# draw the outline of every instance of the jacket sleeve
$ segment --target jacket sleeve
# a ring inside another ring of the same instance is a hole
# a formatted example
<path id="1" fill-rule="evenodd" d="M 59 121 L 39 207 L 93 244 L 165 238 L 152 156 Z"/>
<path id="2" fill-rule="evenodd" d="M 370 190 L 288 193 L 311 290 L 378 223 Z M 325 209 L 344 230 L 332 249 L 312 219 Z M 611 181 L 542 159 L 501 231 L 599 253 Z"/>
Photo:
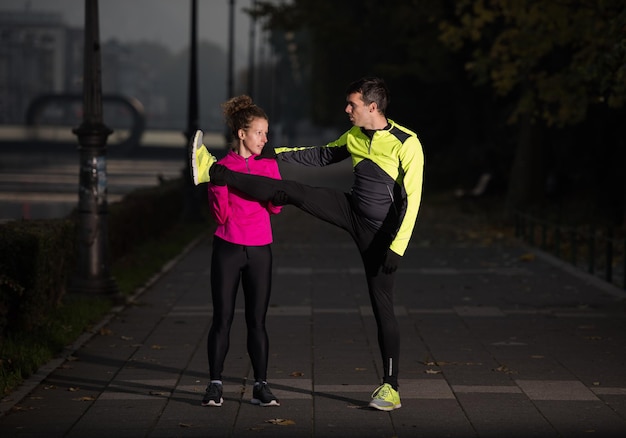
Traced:
<path id="1" fill-rule="evenodd" d="M 417 137 L 410 137 L 405 143 L 400 151 L 400 158 L 403 176 L 403 182 L 407 198 L 407 208 L 397 234 L 390 246 L 391 250 L 402 256 L 407 248 L 410 239 L 416 222 L 421 201 L 423 177 L 424 157 L 422 147 Z"/>
<path id="2" fill-rule="evenodd" d="M 269 160 L 270 166 L 268 170 L 268 176 L 275 179 L 282 179 L 276 160 Z M 270 200 L 267 203 L 267 209 L 270 214 L 279 214 L 282 210 L 282 206 L 277 206 L 272 204 Z"/>
<path id="3" fill-rule="evenodd" d="M 299 164 L 312 167 L 320 167 L 339 162 L 351 156 L 347 149 L 347 139 L 348 131 L 335 141 L 322 146 L 277 147 L 274 150 L 278 158 L 285 162 Z"/>
<path id="4" fill-rule="evenodd" d="M 226 223 L 230 214 L 229 193 L 227 186 L 219 186 L 209 183 L 208 186 L 208 195 L 210 211 L 216 223 L 221 225 Z"/>

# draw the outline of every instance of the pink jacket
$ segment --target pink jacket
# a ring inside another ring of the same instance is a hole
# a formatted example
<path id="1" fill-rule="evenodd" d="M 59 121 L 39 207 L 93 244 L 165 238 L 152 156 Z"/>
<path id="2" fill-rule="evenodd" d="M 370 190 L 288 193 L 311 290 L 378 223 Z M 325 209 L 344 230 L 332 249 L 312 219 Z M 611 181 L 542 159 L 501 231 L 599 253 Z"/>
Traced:
<path id="1" fill-rule="evenodd" d="M 262 202 L 255 200 L 244 194 L 226 186 L 217 186 L 213 184 L 208 184 L 208 194 L 210 210 L 217 224 L 215 235 L 231 243 L 249 246 L 258 246 L 270 244 L 273 240 L 270 218 L 270 214 L 278 214 L 281 210 L 282 206 L 275 206 L 269 202 Z M 217 162 L 232 170 L 240 172 L 266 176 L 277 179 L 281 178 L 276 160 L 270 159 L 254 160 L 255 155 L 246 159 L 231 150 L 227 155 Z"/>

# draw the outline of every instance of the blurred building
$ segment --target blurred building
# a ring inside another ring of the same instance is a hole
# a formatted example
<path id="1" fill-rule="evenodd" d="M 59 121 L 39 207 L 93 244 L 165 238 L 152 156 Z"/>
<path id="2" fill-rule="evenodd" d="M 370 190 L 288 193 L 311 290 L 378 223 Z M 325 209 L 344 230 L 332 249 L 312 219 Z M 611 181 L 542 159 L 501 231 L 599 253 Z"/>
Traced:
<path id="1" fill-rule="evenodd" d="M 69 28 L 63 23 L 60 14 L 26 11 L 1 11 L 0 16 L 0 124 L 24 124 L 25 112 L 33 98 L 46 93 L 57 93 L 76 92 L 81 90 L 80 79 L 82 75 L 82 29 Z"/>
<path id="2" fill-rule="evenodd" d="M 55 94 L 82 95 L 84 29 L 67 26 L 60 13 L 25 10 L 0 10 L 0 125 L 25 125 L 26 113 L 33 100 L 42 95 Z M 114 38 L 101 42 L 102 88 L 104 96 L 117 95 L 138 102 L 144 109 L 147 129 L 172 130 L 182 131 L 186 125 L 188 101 L 189 49 L 174 54 L 164 45 L 155 41 L 126 42 Z M 254 79 L 254 99 L 266 109 L 275 123 L 274 131 L 280 132 L 281 121 L 291 128 L 309 102 L 301 99 L 302 81 L 301 69 L 294 55 L 299 51 L 298 38 L 285 39 L 282 32 L 274 38 L 272 32 L 264 31 L 262 36 L 250 50 L 258 51 L 254 66 L 243 69 L 235 79 L 237 84 L 246 84 L 246 75 Z M 220 105 L 226 98 L 227 54 L 222 47 L 212 42 L 200 41 L 198 45 L 198 66 L 201 129 L 223 130 L 223 118 Z M 48 105 L 35 116 L 37 125 L 78 126 L 81 120 L 82 102 L 76 101 Z M 116 132 L 130 127 L 132 120 L 125 106 L 105 101 L 103 106 L 104 122 Z M 235 90 L 237 94 L 249 91 L 238 85 Z M 287 44 L 292 52 L 287 53 Z"/>
<path id="3" fill-rule="evenodd" d="M 21 125 L 25 123 L 27 110 L 33 99 L 46 94 L 82 94 L 84 32 L 82 28 L 67 27 L 60 14 L 52 12 L 36 12 L 29 10 L 16 11 L 0 11 L 0 125 Z M 102 44 L 102 72 L 103 93 L 132 97 L 151 104 L 152 112 L 164 117 L 167 107 L 163 97 L 154 92 L 154 82 L 140 61 L 135 58 L 128 47 L 114 40 Z M 49 105 L 38 116 L 38 122 L 47 125 L 78 125 L 81 119 L 82 101 Z M 107 124 L 117 127 L 128 127 L 132 120 L 123 106 L 105 104 L 104 112 Z"/>

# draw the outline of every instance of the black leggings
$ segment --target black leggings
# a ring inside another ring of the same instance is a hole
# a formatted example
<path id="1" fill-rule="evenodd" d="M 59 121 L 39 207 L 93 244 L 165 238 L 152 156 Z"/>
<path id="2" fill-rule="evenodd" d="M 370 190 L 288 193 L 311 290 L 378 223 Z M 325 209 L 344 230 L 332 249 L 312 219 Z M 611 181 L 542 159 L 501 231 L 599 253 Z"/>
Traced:
<path id="1" fill-rule="evenodd" d="M 281 180 L 235 172 L 225 169 L 224 174 L 227 185 L 243 192 L 260 201 L 270 201 L 278 190 L 285 192 L 288 198 L 287 203 L 293 205 L 317 218 L 346 230 L 354 240 L 359 250 L 365 269 L 369 295 L 378 330 L 378 340 L 383 362 L 383 381 L 397 388 L 400 344 L 398 323 L 395 316 L 393 302 L 393 290 L 395 274 L 383 274 L 381 266 L 392 239 L 391 235 L 373 227 L 352 205 L 351 195 L 328 188 L 313 187 L 289 180 Z"/>
<path id="2" fill-rule="evenodd" d="M 211 281 L 213 312 L 213 321 L 208 335 L 207 348 L 211 380 L 221 380 L 225 358 L 229 349 L 229 336 L 235 310 L 235 303 L 240 281 L 243 289 L 245 301 L 245 317 L 247 328 L 247 348 L 252 364 L 255 381 L 266 381 L 267 373 L 269 341 L 265 324 L 271 291 L 272 254 L 270 245 L 260 246 L 246 246 L 234 244 L 214 236 L 211 269 Z"/>

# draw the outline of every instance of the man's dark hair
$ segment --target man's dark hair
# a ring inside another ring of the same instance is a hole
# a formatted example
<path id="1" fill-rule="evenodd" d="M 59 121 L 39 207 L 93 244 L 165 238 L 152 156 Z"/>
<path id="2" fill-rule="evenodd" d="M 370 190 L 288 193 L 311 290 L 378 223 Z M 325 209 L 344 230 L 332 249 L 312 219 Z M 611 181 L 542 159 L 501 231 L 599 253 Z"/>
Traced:
<path id="1" fill-rule="evenodd" d="M 390 101 L 389 91 L 385 82 L 383 79 L 375 77 L 365 77 L 351 83 L 346 90 L 346 95 L 347 95 L 357 92 L 362 94 L 362 98 L 365 104 L 367 105 L 373 102 L 377 104 L 379 111 L 383 114 L 385 114 L 386 109 Z"/>

